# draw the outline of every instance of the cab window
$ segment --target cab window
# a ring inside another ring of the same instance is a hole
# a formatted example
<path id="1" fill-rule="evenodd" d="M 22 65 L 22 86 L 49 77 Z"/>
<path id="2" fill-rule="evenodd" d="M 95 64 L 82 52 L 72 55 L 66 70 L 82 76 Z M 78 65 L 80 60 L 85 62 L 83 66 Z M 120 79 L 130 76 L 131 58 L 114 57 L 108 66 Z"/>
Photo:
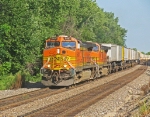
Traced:
<path id="1" fill-rule="evenodd" d="M 62 43 L 62 47 L 68 48 L 71 49 L 75 49 L 76 45 L 76 42 L 67 41 L 69 42 L 65 41 L 63 42 Z"/>
<path id="2" fill-rule="evenodd" d="M 99 50 L 98 46 L 95 46 L 95 48 L 94 46 L 92 50 L 94 51 L 98 51 Z"/>
<path id="3" fill-rule="evenodd" d="M 58 41 L 48 41 L 46 44 L 46 48 L 51 48 L 55 47 L 60 46 L 60 42 Z"/>

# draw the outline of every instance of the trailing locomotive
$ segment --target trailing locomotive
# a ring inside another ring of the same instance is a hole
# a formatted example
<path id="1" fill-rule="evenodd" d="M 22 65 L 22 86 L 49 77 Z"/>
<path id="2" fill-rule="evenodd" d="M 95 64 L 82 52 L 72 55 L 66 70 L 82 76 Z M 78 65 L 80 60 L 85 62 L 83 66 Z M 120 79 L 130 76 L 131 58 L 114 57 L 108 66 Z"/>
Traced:
<path id="1" fill-rule="evenodd" d="M 139 56 L 137 51 L 130 51 L 130 49 L 125 50 L 125 48 L 117 45 L 109 44 L 101 44 L 94 42 L 86 41 L 88 42 L 83 42 L 75 38 L 67 36 L 61 35 L 59 36 L 50 38 L 46 40 L 45 48 L 43 52 L 43 65 L 41 69 L 41 73 L 43 74 L 41 83 L 42 82 L 45 86 L 67 86 L 78 83 L 83 81 L 97 78 L 106 75 L 110 74 L 109 73 L 124 69 L 131 66 L 139 61 Z M 128 58 L 131 57 L 130 59 Z"/>

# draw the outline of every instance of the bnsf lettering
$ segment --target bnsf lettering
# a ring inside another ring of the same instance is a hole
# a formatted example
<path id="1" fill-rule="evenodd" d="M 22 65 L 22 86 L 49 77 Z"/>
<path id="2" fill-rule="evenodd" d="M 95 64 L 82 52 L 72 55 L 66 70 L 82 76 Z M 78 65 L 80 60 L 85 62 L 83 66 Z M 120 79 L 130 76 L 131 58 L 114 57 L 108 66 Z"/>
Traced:
<path id="1" fill-rule="evenodd" d="M 69 57 L 64 57 L 64 59 L 62 60 L 69 61 L 70 60 Z"/>
<path id="2" fill-rule="evenodd" d="M 64 61 L 62 60 L 69 61 L 70 60 L 69 57 L 50 57 L 50 61 Z"/>
<path id="3" fill-rule="evenodd" d="M 51 56 L 50 61 L 62 61 L 64 59 L 61 57 L 52 57 Z"/>

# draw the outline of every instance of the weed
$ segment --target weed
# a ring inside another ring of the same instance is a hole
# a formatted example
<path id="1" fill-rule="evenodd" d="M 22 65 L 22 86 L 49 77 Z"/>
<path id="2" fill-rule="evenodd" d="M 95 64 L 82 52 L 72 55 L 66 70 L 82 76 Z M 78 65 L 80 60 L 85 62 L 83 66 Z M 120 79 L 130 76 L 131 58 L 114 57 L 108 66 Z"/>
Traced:
<path id="1" fill-rule="evenodd" d="M 147 105 L 145 100 L 144 102 L 141 103 L 139 109 L 139 111 L 140 117 L 144 117 L 145 116 L 149 113 L 150 113 L 150 107 L 148 103 Z"/>

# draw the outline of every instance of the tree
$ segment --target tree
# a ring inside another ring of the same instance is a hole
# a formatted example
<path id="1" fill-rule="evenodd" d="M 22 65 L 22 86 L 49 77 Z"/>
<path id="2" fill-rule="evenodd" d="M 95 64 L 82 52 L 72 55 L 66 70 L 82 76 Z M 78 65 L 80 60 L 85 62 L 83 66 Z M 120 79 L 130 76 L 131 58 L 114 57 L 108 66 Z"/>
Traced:
<path id="1" fill-rule="evenodd" d="M 150 55 L 150 52 L 147 52 L 146 55 Z"/>
<path id="2" fill-rule="evenodd" d="M 142 52 L 140 53 L 144 54 L 146 53 Z"/>
<path id="3" fill-rule="evenodd" d="M 125 36 L 127 31 L 118 24 L 118 18 L 115 18 L 113 13 L 108 12 L 104 12 L 103 9 L 99 8 L 95 1 L 95 0 L 52 0 L 38 0 L 40 1 L 34 0 L 0 0 L 0 17 L 1 15 L 0 22 L 0 60 L 1 64 L 8 62 L 12 64 L 5 64 L 12 68 L 10 68 L 10 72 L 15 73 L 19 71 L 19 70 L 23 70 L 27 69 L 33 75 L 39 72 L 41 66 L 42 58 L 42 51 L 44 47 L 44 41 L 49 37 L 56 35 L 56 34 L 61 35 L 61 34 L 66 35 L 72 36 L 83 41 L 89 40 L 100 43 L 112 43 L 121 45 L 125 45 Z"/>
<path id="4" fill-rule="evenodd" d="M 135 49 L 134 47 L 133 50 L 137 51 L 136 47 Z"/>

